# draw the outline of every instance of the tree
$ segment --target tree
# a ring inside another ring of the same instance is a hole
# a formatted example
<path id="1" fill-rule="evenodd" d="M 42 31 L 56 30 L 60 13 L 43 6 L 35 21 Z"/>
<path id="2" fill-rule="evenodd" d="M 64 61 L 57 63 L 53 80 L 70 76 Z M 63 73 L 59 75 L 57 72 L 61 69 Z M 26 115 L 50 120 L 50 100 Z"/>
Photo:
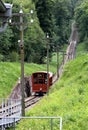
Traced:
<path id="1" fill-rule="evenodd" d="M 1 60 L 8 60 L 8 56 L 10 51 L 11 44 L 12 46 L 11 39 L 13 36 L 12 30 L 8 27 L 6 31 L 4 33 L 0 34 L 0 47 L 1 45 L 0 50 L 0 54 L 3 55 L 3 59 Z"/>
<path id="2" fill-rule="evenodd" d="M 38 18 L 39 18 L 40 26 L 43 30 L 45 33 L 49 33 L 50 36 L 52 36 L 53 28 L 53 6 L 54 2 L 51 0 L 38 0 L 37 4 L 36 2 L 36 7 Z"/>
<path id="3" fill-rule="evenodd" d="M 57 0 L 56 4 L 55 5 L 55 9 L 54 10 L 56 11 L 54 11 L 56 26 L 55 24 L 56 32 L 57 36 L 59 37 L 58 42 L 61 44 L 63 44 L 67 42 L 69 35 L 69 31 L 70 33 L 69 28 L 71 26 L 69 26 L 71 18 L 70 16 L 71 16 L 69 12 L 68 4 L 69 5 L 70 4 L 69 1 L 65 0 L 60 1 L 62 0 Z"/>
<path id="4" fill-rule="evenodd" d="M 77 22 L 79 31 L 80 33 L 80 40 L 84 40 L 85 37 L 88 38 L 88 1 L 86 0 L 84 1 L 76 8 L 75 13 L 75 18 Z"/>
<path id="5" fill-rule="evenodd" d="M 46 41 L 44 33 L 41 28 L 37 25 L 37 22 L 35 25 L 34 24 L 30 30 L 30 28 L 26 30 L 24 38 L 24 42 L 25 52 L 25 61 L 30 62 L 39 63 L 43 63 L 44 62 L 44 58 L 46 55 L 45 51 L 46 49 Z"/>

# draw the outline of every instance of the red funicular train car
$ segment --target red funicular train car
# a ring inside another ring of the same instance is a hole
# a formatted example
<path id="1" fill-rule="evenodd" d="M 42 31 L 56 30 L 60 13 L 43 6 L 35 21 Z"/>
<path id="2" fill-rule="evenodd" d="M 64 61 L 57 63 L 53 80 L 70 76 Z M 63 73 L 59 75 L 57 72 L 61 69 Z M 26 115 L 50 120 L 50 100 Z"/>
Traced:
<path id="1" fill-rule="evenodd" d="M 38 94 L 41 94 L 41 93 L 43 94 L 43 93 L 46 93 L 48 91 L 49 87 L 52 85 L 52 77 L 53 77 L 53 73 L 51 72 L 49 72 L 47 77 L 47 72 L 46 71 L 39 71 L 39 72 L 36 72 L 32 74 L 32 92 L 38 93 Z M 47 79 L 48 79 L 48 83 L 47 83 Z M 48 85 L 47 85 L 48 84 Z"/>

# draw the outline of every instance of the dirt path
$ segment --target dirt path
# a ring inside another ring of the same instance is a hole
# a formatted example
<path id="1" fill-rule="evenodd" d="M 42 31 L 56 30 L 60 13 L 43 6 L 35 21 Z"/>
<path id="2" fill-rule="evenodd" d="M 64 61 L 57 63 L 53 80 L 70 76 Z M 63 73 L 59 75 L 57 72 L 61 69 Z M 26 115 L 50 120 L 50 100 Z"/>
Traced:
<path id="1" fill-rule="evenodd" d="M 20 99 L 21 97 L 21 87 L 20 80 L 18 80 L 15 86 L 14 87 L 14 88 L 9 98 L 14 99 Z M 31 76 L 23 78 L 25 79 L 25 89 L 24 87 L 25 91 L 25 97 L 26 97 L 30 96 L 31 88 L 31 84 L 32 86 L 31 81 Z"/>

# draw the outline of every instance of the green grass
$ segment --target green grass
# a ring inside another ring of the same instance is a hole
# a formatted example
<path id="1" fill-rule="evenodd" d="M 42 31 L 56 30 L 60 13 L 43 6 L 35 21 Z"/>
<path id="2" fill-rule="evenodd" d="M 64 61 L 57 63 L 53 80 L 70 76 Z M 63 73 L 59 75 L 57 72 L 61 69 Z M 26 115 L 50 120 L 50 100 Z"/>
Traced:
<path id="1" fill-rule="evenodd" d="M 65 66 L 63 75 L 62 76 L 60 80 L 60 81 L 57 82 L 50 91 L 49 95 L 44 97 L 33 109 L 29 110 L 26 114 L 26 116 L 62 116 L 63 120 L 63 129 L 66 130 L 87 130 L 88 128 L 88 55 L 84 55 L 84 56 L 79 57 L 76 59 L 72 61 L 71 61 Z M 50 130 L 49 128 L 48 121 L 45 122 L 45 120 L 39 120 L 35 119 L 37 120 L 22 120 L 18 126 L 17 126 L 16 130 L 19 130 L 24 127 L 27 128 L 24 130 L 27 130 L 29 127 L 30 125 L 31 130 Z M 54 125 L 54 130 L 57 130 L 58 128 L 58 122 L 59 121 L 55 120 Z"/>
<path id="2" fill-rule="evenodd" d="M 7 98 L 9 96 L 15 85 L 19 77 L 20 77 L 20 73 L 21 69 L 20 67 L 20 63 L 16 63 L 4 62 L 0 62 L 0 98 L 4 98 L 2 97 Z M 42 65 L 34 64 L 33 63 L 29 64 L 25 63 L 24 68 L 24 72 L 26 76 L 28 76 L 32 74 L 34 72 L 42 70 L 46 70 L 46 65 Z M 55 67 L 52 65 L 50 65 L 50 72 L 51 70 L 54 74 L 55 72 Z"/>
<path id="3" fill-rule="evenodd" d="M 56 82 L 54 86 L 50 90 L 49 95 L 44 97 L 35 107 L 30 110 L 26 112 L 26 116 L 62 116 L 63 120 L 63 130 L 87 130 L 88 128 L 88 54 L 85 54 L 85 49 L 84 44 L 79 44 L 78 48 L 77 49 L 77 56 L 79 56 L 79 57 L 65 65 L 64 72 L 60 80 Z M 4 94 L 6 96 L 8 95 L 13 87 L 12 87 L 15 83 L 20 75 L 20 64 L 16 63 L 0 63 L 0 90 L 1 98 Z M 16 128 L 16 130 L 22 130 L 22 128 L 24 128 L 23 130 L 50 130 L 50 125 L 49 127 L 50 120 L 44 120 L 38 119 L 34 120 L 30 119 L 31 120 L 26 119 L 20 121 Z M 32 72 L 45 69 L 46 71 L 46 65 L 26 64 L 25 65 L 25 75 L 31 75 Z M 54 72 L 55 74 L 56 68 L 56 55 L 53 56 L 55 56 L 50 64 L 50 71 Z M 58 130 L 59 121 L 58 120 L 54 120 L 54 130 Z M 5 93 L 4 89 L 6 90 L 6 94 Z M 4 80 L 5 82 L 5 83 L 3 82 Z M 8 91 L 9 91 L 8 94 L 7 91 Z M 83 47 L 83 51 L 82 49 Z M 9 73 L 8 71 L 9 69 Z"/>
<path id="4" fill-rule="evenodd" d="M 76 53 L 77 51 L 76 55 L 77 57 L 80 56 L 84 55 L 88 53 L 88 41 L 84 41 L 86 42 L 83 42 L 77 45 L 77 48 Z"/>

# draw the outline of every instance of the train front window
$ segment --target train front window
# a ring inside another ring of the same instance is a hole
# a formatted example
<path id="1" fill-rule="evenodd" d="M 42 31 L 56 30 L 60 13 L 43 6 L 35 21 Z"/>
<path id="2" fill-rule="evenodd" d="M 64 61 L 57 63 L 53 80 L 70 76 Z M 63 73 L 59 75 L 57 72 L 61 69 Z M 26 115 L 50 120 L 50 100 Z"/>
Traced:
<path id="1" fill-rule="evenodd" d="M 33 75 L 34 84 L 47 84 L 47 73 L 37 73 Z"/>
<path id="2" fill-rule="evenodd" d="M 45 73 L 44 76 L 45 79 L 47 79 L 47 73 Z"/>
<path id="3" fill-rule="evenodd" d="M 43 74 L 38 74 L 38 78 L 43 78 Z"/>
<path id="4" fill-rule="evenodd" d="M 39 79 L 39 84 L 43 84 L 44 82 L 44 80 L 43 79 Z"/>

